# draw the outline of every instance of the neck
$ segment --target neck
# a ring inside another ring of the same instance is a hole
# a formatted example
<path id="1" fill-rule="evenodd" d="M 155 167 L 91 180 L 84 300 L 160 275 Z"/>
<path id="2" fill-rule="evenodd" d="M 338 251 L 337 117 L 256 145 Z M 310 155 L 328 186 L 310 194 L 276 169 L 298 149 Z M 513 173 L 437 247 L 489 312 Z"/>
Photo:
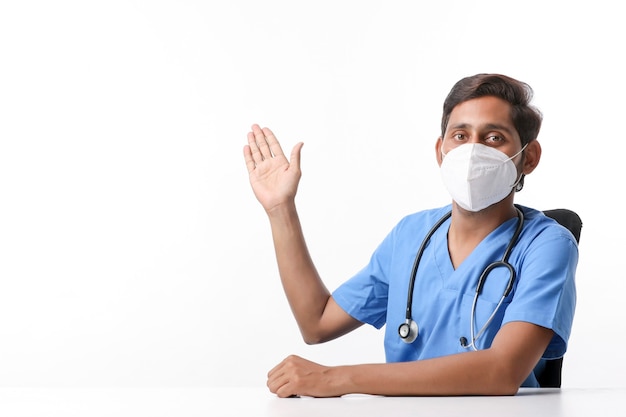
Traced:
<path id="1" fill-rule="evenodd" d="M 471 212 L 463 209 L 453 202 L 453 206 L 450 227 L 448 233 L 448 247 L 452 263 L 456 269 L 484 238 L 503 223 L 508 220 L 517 216 L 517 212 L 513 202 L 512 194 L 500 202 L 478 212 Z"/>

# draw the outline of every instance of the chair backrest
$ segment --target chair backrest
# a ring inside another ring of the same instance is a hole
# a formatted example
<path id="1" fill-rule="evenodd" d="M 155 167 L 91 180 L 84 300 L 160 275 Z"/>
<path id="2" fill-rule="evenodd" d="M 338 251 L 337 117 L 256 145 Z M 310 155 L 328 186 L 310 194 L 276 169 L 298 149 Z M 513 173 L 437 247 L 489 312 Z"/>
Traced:
<path id="1" fill-rule="evenodd" d="M 561 376 L 563 357 L 551 360 L 541 360 L 534 370 L 535 375 L 541 388 L 561 388 Z M 562 209 L 553 209 L 544 211 L 545 215 L 552 218 L 565 227 L 573 234 L 577 242 L 579 242 L 582 226 L 582 222 L 578 214 L 571 210 Z"/>

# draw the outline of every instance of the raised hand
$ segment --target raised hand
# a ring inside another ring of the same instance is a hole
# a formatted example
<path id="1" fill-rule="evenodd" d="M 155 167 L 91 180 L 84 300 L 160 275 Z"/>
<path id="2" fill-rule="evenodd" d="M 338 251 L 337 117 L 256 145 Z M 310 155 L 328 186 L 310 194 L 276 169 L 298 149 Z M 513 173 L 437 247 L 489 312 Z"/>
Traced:
<path id="1" fill-rule="evenodd" d="M 301 175 L 300 164 L 300 153 L 303 143 L 296 144 L 291 153 L 290 160 L 287 160 L 277 139 L 269 128 L 261 128 L 255 123 L 247 135 L 248 143 L 243 150 L 245 162 L 249 173 L 250 182 L 256 197 L 267 212 L 285 203 L 290 203 L 294 201 Z"/>

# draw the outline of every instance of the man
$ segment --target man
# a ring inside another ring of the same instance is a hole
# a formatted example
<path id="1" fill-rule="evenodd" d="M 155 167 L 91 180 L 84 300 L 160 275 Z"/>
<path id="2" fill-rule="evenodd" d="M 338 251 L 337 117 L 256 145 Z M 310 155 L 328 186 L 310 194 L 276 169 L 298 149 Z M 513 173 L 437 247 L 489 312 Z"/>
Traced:
<path id="1" fill-rule="evenodd" d="M 542 151 L 536 139 L 542 122 L 541 113 L 530 104 L 532 89 L 526 84 L 499 74 L 480 74 L 457 81 L 444 103 L 441 135 L 435 142 L 436 157 L 445 184 L 453 200 L 450 206 L 414 213 L 402 219 L 375 251 L 368 265 L 331 294 L 320 279 L 307 249 L 294 201 L 301 174 L 300 161 L 302 142 L 295 146 L 288 161 L 271 129 L 253 125 L 243 152 L 253 191 L 269 217 L 282 285 L 306 344 L 328 342 L 367 323 L 385 330 L 386 363 L 327 367 L 292 355 L 268 372 L 268 388 L 281 398 L 296 395 L 325 397 L 356 393 L 387 395 L 514 395 L 520 386 L 538 386 L 532 370 L 542 359 L 559 358 L 565 353 L 572 324 L 576 300 L 574 280 L 579 251 L 573 235 L 535 209 L 514 205 L 515 192 L 521 190 L 525 177 L 537 167 Z"/>

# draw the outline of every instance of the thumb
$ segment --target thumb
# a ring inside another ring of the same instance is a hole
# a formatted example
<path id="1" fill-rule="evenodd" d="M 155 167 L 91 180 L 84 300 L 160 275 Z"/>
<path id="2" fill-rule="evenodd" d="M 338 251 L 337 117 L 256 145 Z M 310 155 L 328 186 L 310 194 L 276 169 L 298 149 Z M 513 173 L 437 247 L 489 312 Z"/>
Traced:
<path id="1" fill-rule="evenodd" d="M 300 170 L 301 153 L 301 150 L 303 146 L 303 142 L 299 142 L 299 143 L 295 145 L 291 152 L 290 161 L 290 165 L 294 168 L 298 170 Z"/>

